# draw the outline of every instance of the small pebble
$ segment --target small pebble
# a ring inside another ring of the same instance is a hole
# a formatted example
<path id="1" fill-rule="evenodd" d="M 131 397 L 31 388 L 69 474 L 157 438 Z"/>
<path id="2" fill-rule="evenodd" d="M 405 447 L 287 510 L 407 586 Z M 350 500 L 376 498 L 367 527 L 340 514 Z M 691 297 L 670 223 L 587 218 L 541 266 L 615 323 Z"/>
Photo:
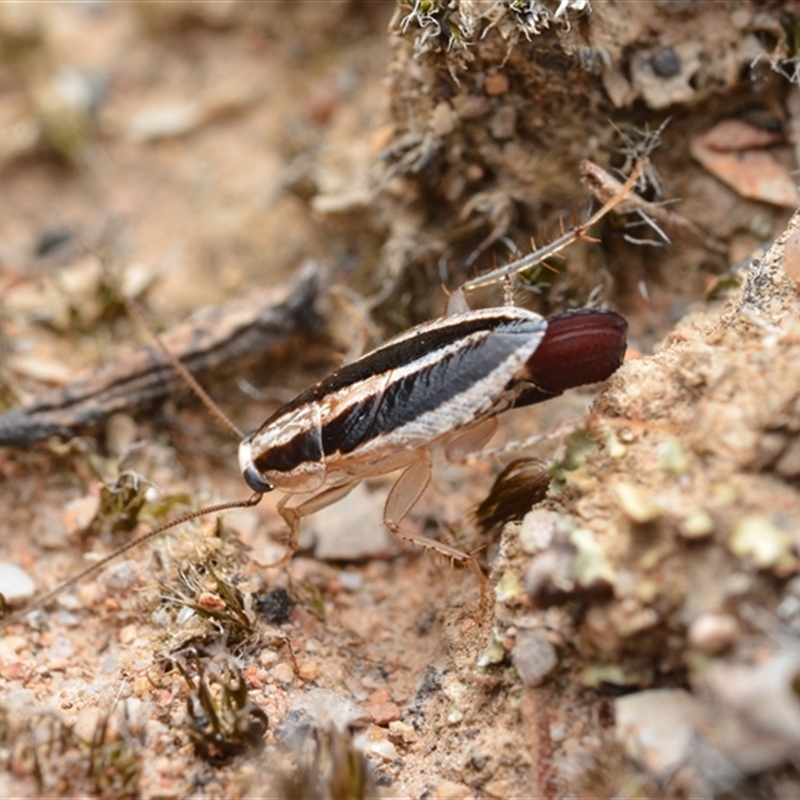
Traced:
<path id="1" fill-rule="evenodd" d="M 23 636 L 7 635 L 0 638 L 0 662 L 4 662 L 12 661 L 28 644 L 27 638 Z"/>
<path id="2" fill-rule="evenodd" d="M 21 603 L 33 597 L 35 590 L 35 585 L 32 578 L 18 566 L 10 563 L 0 563 L 0 591 L 9 605 Z"/>
<path id="3" fill-rule="evenodd" d="M 227 606 L 226 602 L 220 597 L 212 592 L 204 591 L 198 597 L 197 603 L 202 608 L 209 611 L 223 611 Z"/>
<path id="4" fill-rule="evenodd" d="M 294 682 L 295 677 L 295 673 L 291 665 L 285 662 L 281 662 L 270 669 L 271 674 L 278 683 L 283 684 L 290 684 Z"/>
<path id="5" fill-rule="evenodd" d="M 516 128 L 517 115 L 515 107 L 510 106 L 503 106 L 494 113 L 488 123 L 488 128 L 491 135 L 496 139 L 501 140 L 505 140 L 513 138 Z"/>
<path id="6" fill-rule="evenodd" d="M 394 761 L 399 755 L 394 745 L 388 738 L 388 732 L 384 729 L 375 725 L 371 725 L 355 734 L 353 738 L 353 746 L 369 758 L 389 762 Z"/>
<path id="7" fill-rule="evenodd" d="M 800 672 L 800 658 L 791 648 L 772 653 L 762 652 L 754 663 L 734 663 L 725 659 L 716 659 L 709 667 L 705 676 L 705 686 L 710 690 L 714 711 L 713 725 L 708 725 L 703 731 L 711 745 L 722 748 L 726 761 L 736 769 L 749 773 L 753 773 L 775 768 L 789 760 L 795 759 L 800 745 L 800 702 L 798 698 L 797 683 Z"/>
<path id="8" fill-rule="evenodd" d="M 279 588 L 257 596 L 255 598 L 255 607 L 258 612 L 266 617 L 268 621 L 274 624 L 279 625 L 287 622 L 289 618 L 294 605 L 293 601 L 285 589 Z"/>
<path id="9" fill-rule="evenodd" d="M 135 115 L 129 122 L 127 132 L 128 138 L 134 142 L 147 142 L 184 135 L 200 126 L 203 119 L 202 109 L 196 103 L 189 102 L 185 103 L 175 103 L 167 106 L 150 108 L 142 111 Z"/>
<path id="10" fill-rule="evenodd" d="M 124 645 L 130 645 L 137 640 L 139 633 L 137 624 L 129 624 L 121 628 L 119 632 L 119 642 Z"/>
<path id="11" fill-rule="evenodd" d="M 133 588 L 136 584 L 138 580 L 138 566 L 137 562 L 130 560 L 126 560 L 112 565 L 102 573 L 100 580 L 104 585 L 107 590 L 114 592 L 124 592 Z"/>
<path id="12" fill-rule="evenodd" d="M 524 590 L 519 577 L 515 571 L 507 570 L 497 583 L 495 590 L 495 596 L 498 602 L 509 604 L 520 603 L 524 601 Z"/>
<path id="13" fill-rule="evenodd" d="M 688 642 L 693 649 L 706 654 L 713 655 L 723 652 L 737 642 L 741 635 L 741 630 L 738 620 L 730 614 L 722 614 L 709 613 L 701 615 L 690 624 L 688 631 Z"/>
<path id="14" fill-rule="evenodd" d="M 488 782 L 484 784 L 483 789 L 489 797 L 498 798 L 507 798 L 511 796 L 514 787 L 510 780 L 497 779 Z"/>
<path id="15" fill-rule="evenodd" d="M 530 687 L 539 686 L 556 667 L 558 663 L 557 655 L 544 630 L 540 628 L 529 630 L 520 630 L 517 636 L 517 640 L 512 652 L 512 659 L 515 667 L 524 685 Z"/>
<path id="16" fill-rule="evenodd" d="M 121 413 L 111 415 L 106 423 L 106 433 L 105 442 L 110 454 L 116 458 L 121 458 L 132 446 L 135 442 L 137 437 L 137 425 L 134 419 L 129 415 Z"/>
<path id="17" fill-rule="evenodd" d="M 792 538 L 789 532 L 775 525 L 767 516 L 754 514 L 742 517 L 736 524 L 731 534 L 728 545 L 731 551 L 737 556 L 751 560 L 760 568 L 772 569 L 780 573 L 794 566 L 795 560 L 792 554 Z"/>
<path id="18" fill-rule="evenodd" d="M 710 536 L 714 531 L 714 522 L 712 516 L 706 511 L 702 509 L 691 512 L 685 519 L 680 522 L 679 530 L 682 536 L 687 539 L 701 539 Z"/>
<path id="19" fill-rule="evenodd" d="M 24 683 L 30 680 L 32 669 L 30 665 L 24 662 L 18 661 L 7 662 L 0 664 L 0 677 L 7 681 Z M 54 672 L 48 663 L 48 669 Z"/>
<path id="20" fill-rule="evenodd" d="M 407 744 L 411 744 L 419 740 L 419 736 L 413 725 L 403 722 L 398 719 L 390 722 L 388 726 L 390 736 Z"/>
<path id="21" fill-rule="evenodd" d="M 429 796 L 434 800 L 472 800 L 474 796 L 470 789 L 465 785 L 449 781 L 445 781 L 437 785 Z"/>
<path id="22" fill-rule="evenodd" d="M 476 666 L 481 670 L 501 664 L 505 660 L 507 653 L 505 646 L 497 631 L 494 631 L 488 644 L 479 656 L 476 662 Z"/>
<path id="23" fill-rule="evenodd" d="M 363 576 L 357 572 L 343 570 L 343 571 L 339 573 L 339 582 L 343 589 L 350 592 L 358 592 L 363 588 L 364 582 Z"/>
<path id="24" fill-rule="evenodd" d="M 325 672 L 323 664 L 319 661 L 315 659 L 306 659 L 299 664 L 299 672 L 301 679 L 307 682 L 315 681 Z"/>
<path id="25" fill-rule="evenodd" d="M 394 781 L 392 777 L 388 773 L 380 771 L 376 771 L 373 776 L 376 784 L 380 787 L 388 787 L 392 786 Z"/>
<path id="26" fill-rule="evenodd" d="M 580 586 L 584 589 L 592 591 L 602 591 L 613 587 L 617 579 L 616 571 L 610 562 L 601 543 L 597 541 L 592 531 L 586 528 L 576 528 L 570 535 L 570 541 L 577 551 L 573 564 L 573 574 Z"/>
<path id="27" fill-rule="evenodd" d="M 373 704 L 378 703 L 382 703 L 387 702 L 392 699 L 390 693 L 387 689 L 383 688 L 374 691 L 370 694 L 368 698 L 368 702 Z"/>
<path id="28" fill-rule="evenodd" d="M 661 510 L 653 501 L 644 487 L 628 482 L 618 481 L 613 484 L 612 488 L 621 509 L 626 516 L 634 522 L 640 524 L 645 524 L 655 521 L 661 514 Z"/>
<path id="29" fill-rule="evenodd" d="M 430 120 L 431 128 L 434 135 L 440 138 L 444 138 L 452 134 L 455 129 L 458 122 L 458 118 L 451 106 L 447 102 L 441 101 L 433 110 Z"/>
<path id="30" fill-rule="evenodd" d="M 650 62 L 654 73 L 658 76 L 664 78 L 672 77 L 678 74 L 681 68 L 681 63 L 678 55 L 672 47 L 668 46 L 663 48 L 651 56 Z"/>
<path id="31" fill-rule="evenodd" d="M 522 521 L 519 532 L 520 545 L 524 553 L 531 555 L 548 550 L 561 534 L 566 534 L 572 526 L 566 518 L 554 511 L 543 509 L 534 509 L 525 515 Z"/>
<path id="32" fill-rule="evenodd" d="M 544 608 L 566 602 L 575 591 L 575 580 L 573 576 L 573 567 L 574 555 L 563 549 L 555 549 L 537 554 L 531 561 L 525 574 L 525 587 L 529 597 L 537 607 Z"/>
<path id="33" fill-rule="evenodd" d="M 491 96 L 495 96 L 504 94 L 509 91 L 510 84 L 508 76 L 499 72 L 486 75 L 484 86 L 486 93 Z"/>
<path id="34" fill-rule="evenodd" d="M 456 96 L 452 98 L 451 102 L 459 117 L 463 121 L 473 120 L 481 118 L 490 112 L 492 108 L 492 104 L 486 98 L 465 93 Z"/>
<path id="35" fill-rule="evenodd" d="M 397 721 L 400 717 L 401 712 L 399 706 L 393 702 L 390 701 L 386 702 L 372 703 L 367 706 L 367 710 L 376 726 L 387 727 L 391 722 Z"/>
<path id="36" fill-rule="evenodd" d="M 481 181 L 485 176 L 485 171 L 479 164 L 469 164 L 465 170 L 465 176 L 469 182 L 473 183 Z"/>
<path id="37" fill-rule="evenodd" d="M 678 441 L 673 438 L 669 437 L 663 441 L 659 447 L 660 467 L 663 471 L 672 474 L 681 474 L 687 471 L 688 467 L 688 460 L 685 452 Z"/>
<path id="38" fill-rule="evenodd" d="M 86 531 L 97 516 L 100 506 L 100 499 L 99 494 L 89 494 L 82 497 L 76 498 L 67 503 L 62 514 L 62 520 L 65 527 L 71 536 Z"/>
<path id="39" fill-rule="evenodd" d="M 266 650 L 262 650 L 258 657 L 258 660 L 261 665 L 265 667 L 272 667 L 278 659 L 277 653 L 272 650 L 264 649 Z"/>
<path id="40" fill-rule="evenodd" d="M 701 717 L 700 705 L 690 693 L 679 689 L 658 689 L 644 691 L 624 696 L 615 700 L 616 739 L 627 756 L 637 762 L 650 774 L 658 778 L 667 777 L 682 765 L 690 755 L 696 729 Z"/>

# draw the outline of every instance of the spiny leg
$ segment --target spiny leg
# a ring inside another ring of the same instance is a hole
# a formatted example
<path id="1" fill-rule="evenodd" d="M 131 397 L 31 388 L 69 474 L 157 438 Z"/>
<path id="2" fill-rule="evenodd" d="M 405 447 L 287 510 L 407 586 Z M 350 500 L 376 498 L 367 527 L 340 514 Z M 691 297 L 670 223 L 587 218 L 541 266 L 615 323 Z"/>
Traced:
<path id="1" fill-rule="evenodd" d="M 298 545 L 300 521 L 305 517 L 333 504 L 347 495 L 361 482 L 362 478 L 358 477 L 348 482 L 323 489 L 293 506 L 288 503 L 297 496 L 290 494 L 284 495 L 278 504 L 277 508 L 280 514 L 289 527 L 290 531 L 287 554 L 274 566 L 281 565 L 290 558 L 296 550 Z M 395 453 L 371 465 L 370 476 L 380 476 L 408 466 L 412 461 L 416 460 L 416 451 Z"/>

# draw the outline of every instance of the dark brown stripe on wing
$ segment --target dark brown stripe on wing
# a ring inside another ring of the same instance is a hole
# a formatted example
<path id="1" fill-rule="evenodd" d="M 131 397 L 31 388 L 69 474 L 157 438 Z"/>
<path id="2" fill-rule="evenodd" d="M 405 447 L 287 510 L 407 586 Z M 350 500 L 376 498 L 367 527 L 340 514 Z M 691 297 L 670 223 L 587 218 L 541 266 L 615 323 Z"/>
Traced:
<path id="1" fill-rule="evenodd" d="M 270 471 L 290 472 L 300 464 L 319 462 L 322 457 L 322 442 L 318 431 L 312 430 L 305 432 L 301 432 L 291 439 L 281 444 L 272 447 L 255 457 L 253 462 L 258 471 L 263 475 Z"/>
<path id="2" fill-rule="evenodd" d="M 471 345 L 456 349 L 439 359 L 423 365 L 417 370 L 390 382 L 383 393 L 345 409 L 323 426 L 322 436 L 323 448 L 326 455 L 338 452 L 345 454 L 352 452 L 360 445 L 383 434 L 387 434 L 452 401 L 487 376 L 520 348 L 528 338 L 541 332 L 542 322 L 537 320 L 509 320 Z M 460 409 L 467 417 L 453 421 L 454 426 L 466 424 L 472 421 L 471 414 L 483 405 L 486 399 L 478 398 L 473 409 Z"/>
<path id="3" fill-rule="evenodd" d="M 304 391 L 277 411 L 262 424 L 262 429 L 272 424 L 285 414 L 304 405 L 329 397 L 339 391 L 375 376 L 409 364 L 422 356 L 429 355 L 470 335 L 482 331 L 489 333 L 515 326 L 522 326 L 529 332 L 539 332 L 545 325 L 544 320 L 535 318 L 510 318 L 501 311 L 497 316 L 477 317 L 473 319 L 455 319 L 451 325 L 445 320 L 437 327 L 425 330 L 418 336 L 401 335 L 398 341 L 391 340 L 374 351 L 353 362 L 338 369 L 325 379 Z M 359 425 L 357 420 L 351 424 Z"/>

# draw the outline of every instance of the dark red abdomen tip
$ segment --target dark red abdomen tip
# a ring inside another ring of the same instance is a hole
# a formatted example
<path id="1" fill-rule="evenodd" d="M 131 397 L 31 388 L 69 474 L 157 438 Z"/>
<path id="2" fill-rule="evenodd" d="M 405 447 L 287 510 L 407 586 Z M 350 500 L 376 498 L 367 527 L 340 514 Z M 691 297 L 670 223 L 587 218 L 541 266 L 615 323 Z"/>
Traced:
<path id="1" fill-rule="evenodd" d="M 623 361 L 626 347 L 627 322 L 622 316 L 610 310 L 582 309 L 555 315 L 547 319 L 548 325 L 545 337 L 528 362 L 530 378 L 540 388 L 558 393 L 570 388 L 605 380 L 616 371 Z"/>

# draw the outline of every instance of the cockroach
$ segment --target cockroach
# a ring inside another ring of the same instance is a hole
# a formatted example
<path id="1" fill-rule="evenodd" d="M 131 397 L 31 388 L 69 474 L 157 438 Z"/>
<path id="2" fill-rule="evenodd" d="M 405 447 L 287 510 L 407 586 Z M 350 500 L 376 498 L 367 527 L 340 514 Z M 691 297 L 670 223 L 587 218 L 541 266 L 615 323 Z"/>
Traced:
<path id="1" fill-rule="evenodd" d="M 480 450 L 494 434 L 499 413 L 552 399 L 568 389 L 605 380 L 621 365 L 626 347 L 627 322 L 612 310 L 584 309 L 568 311 L 546 318 L 520 307 L 506 306 L 458 313 L 415 326 L 318 382 L 278 409 L 255 431 L 241 439 L 238 462 L 244 479 L 253 492 L 249 499 L 216 504 L 181 516 L 144 534 L 54 589 L 36 603 L 42 605 L 130 549 L 174 527 L 207 514 L 256 505 L 266 493 L 276 489 L 285 492 L 277 507 L 291 530 L 287 558 L 295 549 L 301 519 L 345 497 L 362 479 L 402 470 L 385 503 L 384 522 L 394 534 L 462 562 L 471 556 L 449 545 L 400 528 L 400 524 L 419 499 L 431 479 L 431 445 L 443 443 L 450 461 Z M 176 358 L 174 366 L 185 371 Z"/>
<path id="2" fill-rule="evenodd" d="M 314 385 L 275 412 L 261 427 L 244 438 L 239 447 L 239 462 L 244 480 L 257 496 L 276 489 L 286 492 L 278 507 L 296 539 L 300 519 L 344 497 L 361 479 L 402 470 L 385 503 L 384 522 L 393 533 L 461 561 L 468 557 L 458 549 L 401 529 L 399 524 L 421 496 L 430 479 L 430 446 L 443 441 L 449 458 L 479 450 L 495 432 L 499 413 L 553 398 L 567 389 L 604 380 L 620 366 L 625 351 L 627 323 L 616 311 L 585 309 L 567 312 L 546 319 L 527 309 L 508 306 L 463 312 L 413 327 Z M 290 504 L 295 497 L 310 494 L 297 505 Z"/>
<path id="3" fill-rule="evenodd" d="M 57 587 L 38 601 L 38 607 L 129 550 L 167 530 L 204 515 L 258 504 L 265 493 L 278 489 L 285 493 L 277 508 L 291 530 L 287 559 L 296 548 L 301 519 L 345 497 L 362 479 L 402 470 L 385 501 L 384 522 L 394 534 L 460 562 L 472 557 L 449 545 L 400 528 L 400 524 L 428 486 L 431 472 L 430 447 L 441 442 L 450 461 L 479 451 L 495 433 L 498 414 L 556 397 L 568 389 L 605 380 L 621 365 L 626 347 L 627 322 L 612 310 L 578 309 L 545 318 L 525 308 L 507 306 L 463 311 L 412 327 L 320 381 L 278 409 L 257 430 L 243 437 L 239 447 L 239 464 L 244 480 L 253 492 L 246 500 L 225 502 L 185 514 L 139 537 Z M 526 269 L 580 237 L 629 191 L 641 170 L 640 163 L 619 194 L 585 222 L 541 250 L 480 278 L 465 283 L 462 289 L 472 289 Z M 220 420 L 238 432 L 184 366 L 156 339 L 165 356 Z"/>

